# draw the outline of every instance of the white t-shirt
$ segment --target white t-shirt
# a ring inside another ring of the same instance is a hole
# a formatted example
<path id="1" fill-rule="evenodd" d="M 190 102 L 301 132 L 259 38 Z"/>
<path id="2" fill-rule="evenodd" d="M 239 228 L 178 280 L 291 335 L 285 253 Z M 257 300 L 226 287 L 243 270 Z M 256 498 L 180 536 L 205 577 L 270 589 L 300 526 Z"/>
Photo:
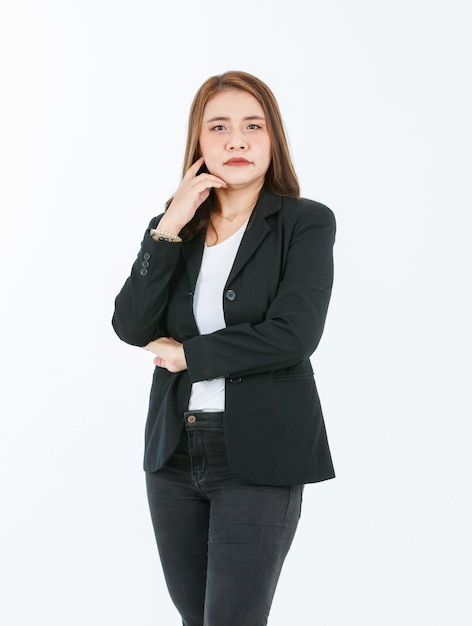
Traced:
<path id="1" fill-rule="evenodd" d="M 221 243 L 211 246 L 205 245 L 199 274 L 196 285 L 193 304 L 194 315 L 200 334 L 208 334 L 226 327 L 223 308 L 223 299 L 224 289 L 227 281 L 248 222 L 246 221 L 233 235 Z M 193 383 L 189 403 L 189 410 L 223 411 L 225 404 L 225 378 L 217 378 L 212 380 Z"/>

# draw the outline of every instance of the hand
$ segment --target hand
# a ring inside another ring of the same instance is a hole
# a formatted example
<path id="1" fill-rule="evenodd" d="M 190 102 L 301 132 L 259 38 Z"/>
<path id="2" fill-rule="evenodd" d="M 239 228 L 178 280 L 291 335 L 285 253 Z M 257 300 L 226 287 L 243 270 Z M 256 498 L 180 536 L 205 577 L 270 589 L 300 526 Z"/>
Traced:
<path id="1" fill-rule="evenodd" d="M 187 367 L 183 345 L 171 337 L 162 337 L 152 341 L 143 348 L 158 356 L 153 361 L 156 366 L 167 369 L 170 372 L 174 373 L 186 370 Z"/>
<path id="2" fill-rule="evenodd" d="M 204 163 L 204 158 L 201 157 L 188 169 L 168 208 L 159 223 L 158 228 L 162 230 L 177 234 L 193 217 L 199 206 L 208 198 L 211 188 L 224 188 L 228 186 L 225 181 L 209 173 L 204 173 L 197 175 L 197 173 Z"/>

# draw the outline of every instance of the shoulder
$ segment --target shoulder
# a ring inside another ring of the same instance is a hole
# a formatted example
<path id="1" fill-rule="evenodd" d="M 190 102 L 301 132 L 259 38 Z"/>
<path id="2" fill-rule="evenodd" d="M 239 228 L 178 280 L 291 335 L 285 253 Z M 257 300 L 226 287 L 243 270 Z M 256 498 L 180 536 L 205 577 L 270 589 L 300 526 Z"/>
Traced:
<path id="1" fill-rule="evenodd" d="M 316 237 L 321 236 L 334 241 L 336 230 L 336 222 L 334 213 L 329 207 L 320 202 L 305 198 L 295 198 L 282 196 L 266 192 L 264 199 L 266 210 L 269 206 L 272 208 L 266 211 L 266 216 L 272 224 L 272 228 L 276 227 L 290 237 L 298 233 L 302 233 L 308 230 Z"/>
<path id="2" fill-rule="evenodd" d="M 301 197 L 289 197 L 276 194 L 264 189 L 261 195 L 257 206 L 261 215 L 264 217 L 274 216 L 283 223 L 290 224 L 298 223 L 317 224 L 321 226 L 328 226 L 335 227 L 335 217 L 333 212 L 329 207 L 322 203 L 317 201 Z"/>
<path id="3" fill-rule="evenodd" d="M 326 205 L 317 201 L 305 198 L 299 198 L 281 197 L 281 207 L 280 216 L 282 220 L 295 221 L 298 223 L 317 224 L 320 226 L 329 226 L 334 227 L 336 222 L 334 212 Z"/>
<path id="4" fill-rule="evenodd" d="M 312 245 L 316 242 L 327 242 L 332 246 L 336 235 L 336 221 L 333 211 L 323 203 L 305 198 L 296 198 L 277 195 L 265 190 L 260 207 L 260 214 L 265 218 L 273 233 L 281 235 L 285 241 L 310 241 Z"/>

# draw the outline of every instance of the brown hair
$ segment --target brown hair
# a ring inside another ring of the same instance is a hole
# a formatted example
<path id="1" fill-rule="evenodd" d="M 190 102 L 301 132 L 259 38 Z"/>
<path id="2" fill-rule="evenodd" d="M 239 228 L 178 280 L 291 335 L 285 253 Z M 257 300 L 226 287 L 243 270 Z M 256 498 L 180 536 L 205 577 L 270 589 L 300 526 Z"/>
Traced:
<path id="1" fill-rule="evenodd" d="M 229 71 L 219 75 L 213 76 L 206 80 L 196 93 L 190 109 L 187 138 L 183 169 L 183 175 L 200 156 L 199 145 L 199 139 L 205 106 L 211 97 L 225 90 L 236 89 L 244 91 L 255 97 L 262 107 L 266 119 L 268 132 L 271 143 L 271 162 L 265 177 L 264 186 L 272 192 L 284 196 L 299 197 L 300 193 L 298 180 L 291 159 L 282 119 L 276 98 L 266 84 L 251 74 L 240 71 Z M 208 226 L 210 214 L 214 199 L 214 194 L 212 190 L 209 197 L 197 210 L 194 217 L 182 230 L 181 234 L 184 239 L 189 239 Z M 166 206 L 170 205 L 171 197 Z"/>

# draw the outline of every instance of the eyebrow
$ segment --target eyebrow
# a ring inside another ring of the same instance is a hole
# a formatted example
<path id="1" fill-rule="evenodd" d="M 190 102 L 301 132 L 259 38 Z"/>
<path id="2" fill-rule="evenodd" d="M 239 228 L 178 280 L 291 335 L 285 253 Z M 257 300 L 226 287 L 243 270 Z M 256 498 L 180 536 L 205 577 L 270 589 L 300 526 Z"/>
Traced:
<path id="1" fill-rule="evenodd" d="M 205 123 L 209 123 L 219 121 L 230 121 L 230 118 L 226 116 L 216 116 L 214 117 L 209 119 L 205 121 Z M 257 120 L 265 121 L 265 118 L 261 116 L 255 115 L 251 115 L 253 116 L 247 116 L 243 118 L 244 121 Z"/>

